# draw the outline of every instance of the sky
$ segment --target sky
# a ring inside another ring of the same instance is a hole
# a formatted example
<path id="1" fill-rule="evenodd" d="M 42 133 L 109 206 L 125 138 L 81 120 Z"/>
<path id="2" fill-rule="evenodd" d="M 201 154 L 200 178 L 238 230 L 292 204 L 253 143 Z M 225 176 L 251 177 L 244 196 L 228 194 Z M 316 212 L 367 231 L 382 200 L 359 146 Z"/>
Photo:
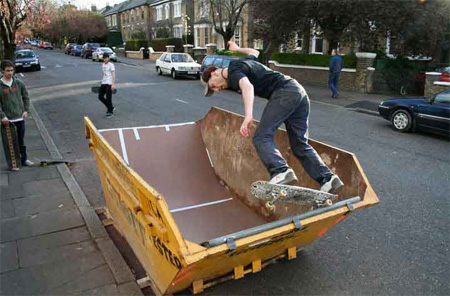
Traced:
<path id="1" fill-rule="evenodd" d="M 96 4 L 97 9 L 100 9 L 106 6 L 108 2 L 110 6 L 123 2 L 125 0 L 71 0 L 70 2 L 75 5 L 80 9 L 90 9 L 92 4 Z M 68 0 L 63 0 L 59 2 L 64 2 L 66 3 L 70 1 Z"/>

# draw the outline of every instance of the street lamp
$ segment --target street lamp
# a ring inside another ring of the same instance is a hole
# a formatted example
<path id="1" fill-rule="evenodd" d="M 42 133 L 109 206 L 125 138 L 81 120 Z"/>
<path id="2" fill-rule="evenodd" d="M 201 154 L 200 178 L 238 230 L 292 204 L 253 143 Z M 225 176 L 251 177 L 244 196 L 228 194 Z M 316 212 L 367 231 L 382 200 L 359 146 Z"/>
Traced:
<path id="1" fill-rule="evenodd" d="M 188 15 L 184 14 L 185 15 L 182 15 L 184 31 L 185 35 L 185 44 L 187 44 L 187 37 L 189 33 L 189 36 L 191 32 L 190 30 L 190 26 L 188 24 L 189 19 L 190 21 L 190 17 Z"/>

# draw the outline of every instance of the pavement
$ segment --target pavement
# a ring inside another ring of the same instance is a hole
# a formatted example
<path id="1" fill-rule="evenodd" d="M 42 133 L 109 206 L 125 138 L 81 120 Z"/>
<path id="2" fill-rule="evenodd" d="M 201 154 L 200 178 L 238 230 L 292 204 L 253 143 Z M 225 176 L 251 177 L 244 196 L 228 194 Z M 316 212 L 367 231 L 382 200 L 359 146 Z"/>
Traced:
<path id="1" fill-rule="evenodd" d="M 110 238 L 105 228 L 78 185 L 68 167 L 64 164 L 45 166 L 22 167 L 19 171 L 9 172 L 3 151 L 0 156 L 1 208 L 0 223 L 0 295 L 143 295 L 136 282 L 135 277 Z M 27 121 L 25 141 L 30 159 L 36 163 L 42 158 L 62 158 L 33 106 L 30 118 Z"/>
<path id="2" fill-rule="evenodd" d="M 0 295 L 143 295 L 136 282 L 135 277 L 107 233 L 103 225 L 67 166 L 63 164 L 44 167 L 36 166 L 23 168 L 15 173 L 8 170 L 4 155 L 1 151 L 0 156 L 1 173 L 0 178 L 1 185 L 0 272 Z M 342 91 L 338 100 L 331 99 L 329 89 L 311 86 L 305 86 L 312 100 L 374 115 L 378 115 L 377 108 L 378 104 L 389 96 Z M 31 160 L 37 163 L 40 158 L 61 158 L 61 155 L 35 110 L 33 106 L 27 125 L 25 140 Z M 119 57 L 119 62 L 134 67 L 140 67 L 155 72 L 154 61 L 144 60 L 137 60 Z"/>

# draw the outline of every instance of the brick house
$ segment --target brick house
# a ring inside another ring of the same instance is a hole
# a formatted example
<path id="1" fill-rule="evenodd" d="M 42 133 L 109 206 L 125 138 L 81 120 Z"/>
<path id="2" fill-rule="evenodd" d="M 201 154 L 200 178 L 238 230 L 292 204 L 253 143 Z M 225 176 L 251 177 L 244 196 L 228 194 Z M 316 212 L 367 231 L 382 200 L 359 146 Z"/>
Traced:
<path id="1" fill-rule="evenodd" d="M 151 21 L 151 10 L 150 5 L 153 0 L 130 0 L 121 4 L 126 3 L 119 10 L 121 29 L 122 35 L 124 40 L 130 40 L 134 34 L 136 36 L 142 35 L 138 38 L 146 39 L 150 39 L 152 33 L 150 25 Z"/>
<path id="2" fill-rule="evenodd" d="M 194 11 L 193 0 L 154 0 L 150 5 L 153 14 L 152 29 L 155 38 L 166 37 L 183 38 L 183 35 L 191 35 Z"/>

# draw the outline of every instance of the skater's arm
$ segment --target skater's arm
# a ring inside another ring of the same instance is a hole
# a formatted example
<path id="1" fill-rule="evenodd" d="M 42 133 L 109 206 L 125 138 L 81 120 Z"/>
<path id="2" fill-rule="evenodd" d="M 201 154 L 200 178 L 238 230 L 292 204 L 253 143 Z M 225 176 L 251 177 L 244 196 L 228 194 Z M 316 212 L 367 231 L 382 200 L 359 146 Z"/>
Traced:
<path id="1" fill-rule="evenodd" d="M 239 86 L 242 93 L 242 96 L 244 107 L 245 116 L 243 124 L 241 125 L 240 132 L 244 137 L 248 137 L 250 134 L 250 128 L 253 118 L 253 114 L 254 92 L 254 88 L 247 77 L 243 77 L 239 82 Z"/>
<path id="2" fill-rule="evenodd" d="M 113 70 L 112 73 L 112 81 L 111 90 L 114 90 L 115 88 L 115 81 L 116 77 L 115 70 Z"/>
<path id="3" fill-rule="evenodd" d="M 252 55 L 256 57 L 258 57 L 260 53 L 259 51 L 254 49 L 248 48 L 240 48 L 235 42 L 229 41 L 228 43 L 230 51 L 243 53 L 247 55 Z"/>

